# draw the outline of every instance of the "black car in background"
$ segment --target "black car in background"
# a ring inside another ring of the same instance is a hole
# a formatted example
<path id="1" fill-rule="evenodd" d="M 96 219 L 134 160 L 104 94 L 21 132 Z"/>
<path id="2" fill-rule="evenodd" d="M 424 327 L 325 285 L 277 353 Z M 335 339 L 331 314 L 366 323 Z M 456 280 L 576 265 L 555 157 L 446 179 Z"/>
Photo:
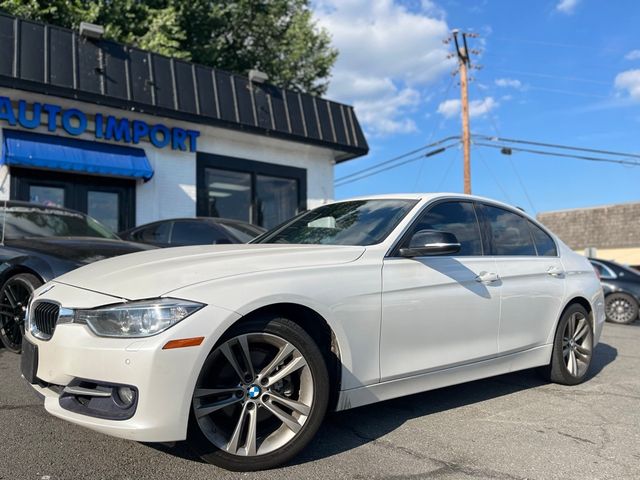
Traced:
<path id="1" fill-rule="evenodd" d="M 615 262 L 592 258 L 589 258 L 590 261 L 599 275 L 603 288 L 605 296 L 605 308 L 607 320 L 614 323 L 627 324 L 631 323 L 638 318 L 640 299 L 640 271 L 621 265 Z"/>
<path id="2" fill-rule="evenodd" d="M 262 228 L 242 221 L 220 218 L 199 217 L 195 218 L 179 218 L 162 220 L 147 224 L 119 233 L 122 239 L 149 244 L 160 247 L 170 247 L 194 245 L 229 244 L 246 243 L 266 231 Z"/>
<path id="3" fill-rule="evenodd" d="M 90 217 L 79 212 L 63 208 L 14 201 L 0 202 L 0 340 L 5 347 L 17 353 L 21 351 L 22 331 L 27 302 L 33 291 L 46 282 L 83 265 L 114 256 L 155 248 L 151 246 L 123 241 L 106 227 Z"/>

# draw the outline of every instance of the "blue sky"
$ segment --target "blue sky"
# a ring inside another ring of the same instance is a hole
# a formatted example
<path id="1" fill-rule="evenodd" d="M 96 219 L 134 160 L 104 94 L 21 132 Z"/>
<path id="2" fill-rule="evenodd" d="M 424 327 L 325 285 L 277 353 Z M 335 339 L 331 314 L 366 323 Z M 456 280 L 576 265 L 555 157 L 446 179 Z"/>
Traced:
<path id="1" fill-rule="evenodd" d="M 317 22 L 329 30 L 341 55 L 335 67 L 328 97 L 353 104 L 363 125 L 370 145 L 369 156 L 337 165 L 335 175 L 339 178 L 444 137 L 459 134 L 459 85 L 450 75 L 456 64 L 445 57 L 450 50 L 442 41 L 453 27 L 481 34 L 472 45 L 482 51 L 474 62 L 483 66 L 470 86 L 472 109 L 471 129 L 476 133 L 640 154 L 640 39 L 637 22 L 640 17 L 640 3 L 633 0 L 604 2 L 593 0 L 538 0 L 534 1 L 472 0 L 319 0 L 314 3 Z M 518 153 L 506 157 L 495 150 L 476 146 L 472 148 L 472 193 L 507 201 L 534 213 L 546 211 L 640 200 L 640 168 Z M 462 151 L 454 147 L 444 153 L 336 188 L 336 199 L 365 194 L 413 191 L 462 191 Z"/>

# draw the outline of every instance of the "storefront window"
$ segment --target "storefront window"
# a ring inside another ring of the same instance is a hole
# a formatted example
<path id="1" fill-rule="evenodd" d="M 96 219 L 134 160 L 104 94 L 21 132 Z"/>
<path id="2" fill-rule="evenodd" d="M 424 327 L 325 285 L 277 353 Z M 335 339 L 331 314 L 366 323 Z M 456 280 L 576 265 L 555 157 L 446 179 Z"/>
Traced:
<path id="1" fill-rule="evenodd" d="M 240 220 L 247 222 L 251 222 L 251 175 L 247 173 L 227 171 L 218 169 L 208 168 L 205 171 L 205 182 L 207 189 L 207 216 L 212 217 L 219 217 L 230 218 Z"/>
<path id="2" fill-rule="evenodd" d="M 197 157 L 197 216 L 220 217 L 243 221 L 269 229 L 282 223 L 306 208 L 307 185 L 306 180 L 307 173 L 305 169 L 250 160 L 198 152 Z"/>
<path id="3" fill-rule="evenodd" d="M 63 207 L 65 204 L 65 192 L 64 188 L 53 187 L 37 185 L 31 185 L 29 188 L 29 201 L 33 203 L 42 204 L 42 205 Z"/>
<path id="4" fill-rule="evenodd" d="M 296 179 L 281 178 L 261 175 L 256 175 L 256 191 L 258 215 L 258 224 L 267 229 L 272 228 L 282 223 L 296 214 L 298 199 L 298 189 Z"/>
<path id="5" fill-rule="evenodd" d="M 87 195 L 87 211 L 88 215 L 94 218 L 115 232 L 117 232 L 119 228 L 119 214 L 120 210 L 119 205 L 119 196 L 117 192 L 94 191 L 89 191 Z"/>

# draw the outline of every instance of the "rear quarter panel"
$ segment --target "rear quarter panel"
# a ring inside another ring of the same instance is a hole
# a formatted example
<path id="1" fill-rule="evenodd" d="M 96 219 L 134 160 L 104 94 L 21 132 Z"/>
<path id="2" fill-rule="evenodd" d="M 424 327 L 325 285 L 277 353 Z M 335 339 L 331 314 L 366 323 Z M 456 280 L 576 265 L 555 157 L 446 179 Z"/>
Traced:
<path id="1" fill-rule="evenodd" d="M 560 241 L 558 241 L 566 277 L 565 288 L 565 295 L 564 306 L 568 305 L 576 298 L 581 297 L 586 299 L 591 306 L 593 314 L 594 344 L 597 344 L 600 338 L 605 320 L 604 295 L 603 289 L 599 279 L 598 279 L 592 266 L 586 258 L 576 253 Z M 555 329 L 550 333 L 549 342 L 552 342 L 555 334 Z"/>

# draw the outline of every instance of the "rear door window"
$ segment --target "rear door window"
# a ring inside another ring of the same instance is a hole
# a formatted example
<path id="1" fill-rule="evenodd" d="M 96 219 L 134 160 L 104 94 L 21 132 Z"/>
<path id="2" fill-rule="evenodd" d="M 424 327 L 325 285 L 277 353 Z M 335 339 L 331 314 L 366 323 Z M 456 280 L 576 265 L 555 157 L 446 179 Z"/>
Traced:
<path id="1" fill-rule="evenodd" d="M 135 231 L 131 236 L 132 240 L 146 243 L 161 244 L 165 244 L 169 242 L 169 235 L 171 228 L 171 222 L 160 222 Z"/>
<path id="2" fill-rule="evenodd" d="M 533 223 L 529 221 L 529 224 L 537 252 L 538 256 L 557 256 L 557 249 L 555 243 L 551 237 L 543 230 L 539 227 Z"/>
<path id="3" fill-rule="evenodd" d="M 513 212 L 497 207 L 487 205 L 483 205 L 483 210 L 489 225 L 491 242 L 491 255 L 516 256 L 536 256 L 536 251 L 528 222 L 525 218 Z"/>
<path id="4" fill-rule="evenodd" d="M 231 243 L 227 235 L 214 226 L 206 222 L 194 221 L 175 221 L 171 237 L 171 245 L 202 245 L 222 243 Z"/>

